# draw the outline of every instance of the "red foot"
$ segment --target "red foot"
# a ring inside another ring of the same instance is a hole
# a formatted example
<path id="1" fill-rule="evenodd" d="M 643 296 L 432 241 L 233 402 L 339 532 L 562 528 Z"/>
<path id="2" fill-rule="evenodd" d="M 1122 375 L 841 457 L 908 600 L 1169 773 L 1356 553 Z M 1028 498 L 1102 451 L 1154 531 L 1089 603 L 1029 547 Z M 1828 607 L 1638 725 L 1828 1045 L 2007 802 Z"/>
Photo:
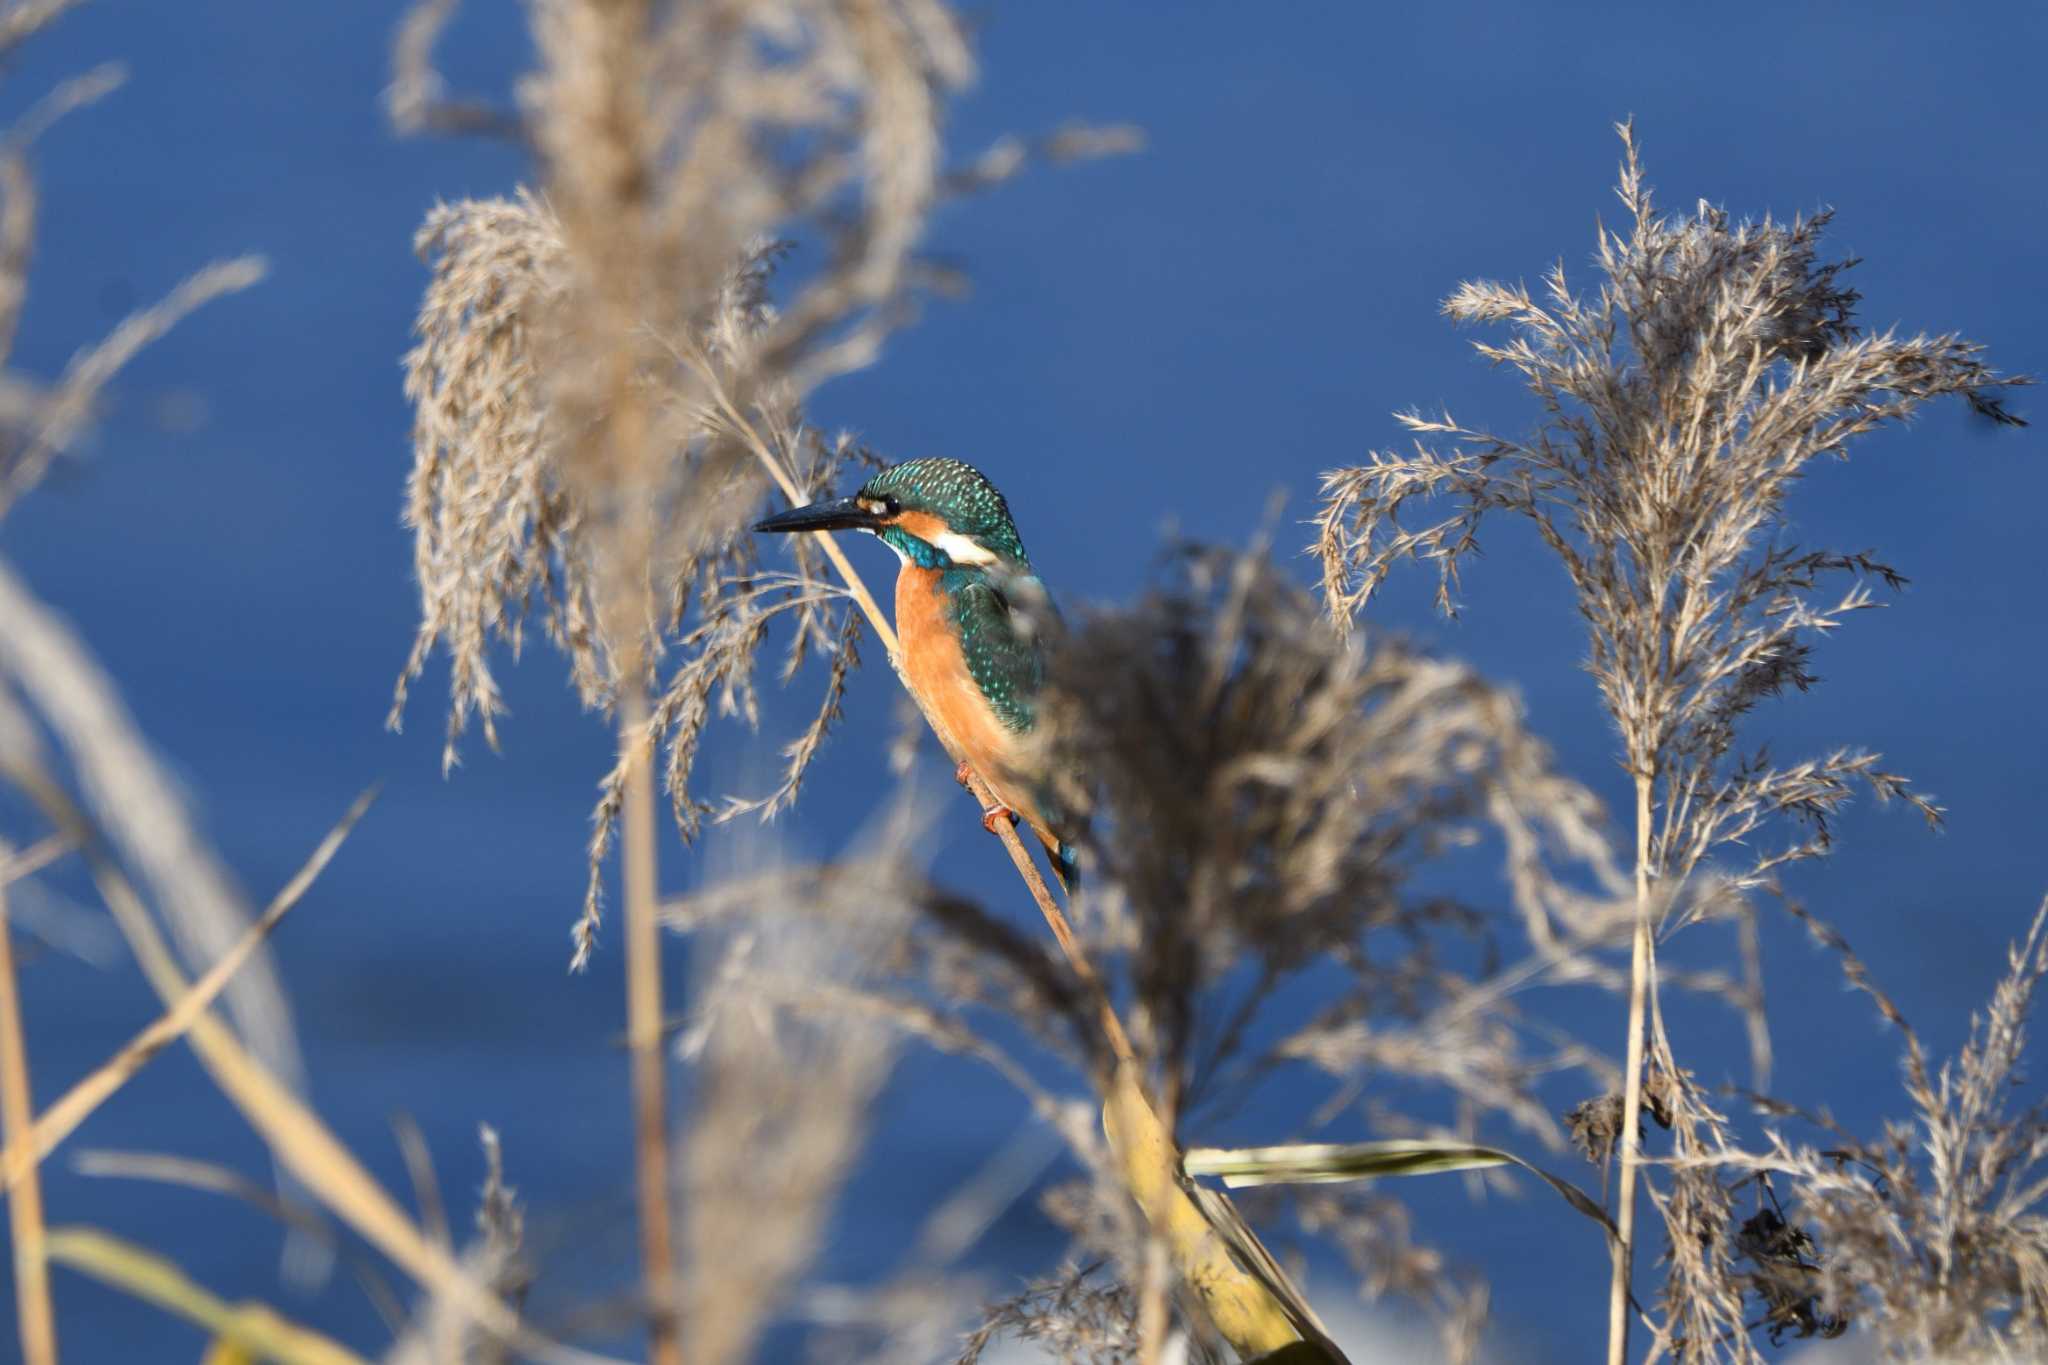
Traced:
<path id="1" fill-rule="evenodd" d="M 981 810 L 981 819 L 986 832 L 997 834 L 999 822 L 1006 819 L 1013 827 L 1018 824 L 1021 818 L 1017 812 L 997 802 Z M 962 759 L 956 766 L 955 775 L 956 781 L 971 792 L 978 775 L 973 765 Z"/>

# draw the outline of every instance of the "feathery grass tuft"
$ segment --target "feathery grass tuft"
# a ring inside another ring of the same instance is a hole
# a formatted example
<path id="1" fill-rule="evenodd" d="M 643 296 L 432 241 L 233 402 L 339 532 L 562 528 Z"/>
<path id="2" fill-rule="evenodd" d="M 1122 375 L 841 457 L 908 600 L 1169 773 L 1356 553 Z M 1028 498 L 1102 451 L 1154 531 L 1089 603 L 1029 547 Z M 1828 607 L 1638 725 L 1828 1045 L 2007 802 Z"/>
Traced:
<path id="1" fill-rule="evenodd" d="M 1725 1121 L 1677 1061 L 1657 1003 L 1656 947 L 1690 922 L 1750 912 L 1744 899 L 1788 863 L 1829 851 L 1832 818 L 1859 785 L 1939 823 L 1941 808 L 1868 753 L 1850 750 L 1783 766 L 1737 747 L 1741 718 L 1765 698 L 1813 686 L 1813 643 L 1875 600 L 1870 581 L 1900 587 L 1900 573 L 1868 554 L 1798 548 L 1785 541 L 1784 499 L 1810 465 L 1946 396 L 2011 425 L 2002 395 L 2021 382 L 1990 369 L 1978 346 L 1959 337 L 1870 333 L 1857 324 L 1848 261 L 1824 261 L 1820 242 L 1831 215 L 1740 223 L 1704 201 L 1688 216 L 1657 212 L 1629 124 L 1617 191 L 1628 222 L 1597 234 L 1598 290 L 1575 293 L 1559 263 L 1539 291 L 1485 280 L 1463 283 L 1442 305 L 1452 320 L 1508 329 L 1507 340 L 1475 342 L 1481 356 L 1520 375 L 1543 414 L 1530 434 L 1509 438 L 1465 427 L 1450 416 L 1399 415 L 1417 444 L 1326 475 L 1316 551 L 1332 616 L 1348 625 L 1402 559 L 1432 563 L 1444 611 L 1489 513 L 1526 518 L 1563 566 L 1589 630 L 1591 671 L 1618 732 L 1635 791 L 1637 905 L 1621 1111 L 1595 1145 L 1618 1139 L 1621 1156 L 1608 1362 L 1626 1359 L 1645 1058 L 1667 1091 L 1677 1170 L 1659 1205 L 1671 1232 L 1665 1302 L 1685 1342 L 1744 1339 L 1743 1308 L 1733 1282 L 1729 1194 L 1687 1162 L 1727 1141 Z M 1410 502 L 1450 501 L 1449 512 L 1411 528 L 1400 521 Z M 1743 859 L 1734 869 L 1700 876 L 1715 853 Z M 1748 846 L 1788 825 L 1795 833 L 1758 854 Z"/>

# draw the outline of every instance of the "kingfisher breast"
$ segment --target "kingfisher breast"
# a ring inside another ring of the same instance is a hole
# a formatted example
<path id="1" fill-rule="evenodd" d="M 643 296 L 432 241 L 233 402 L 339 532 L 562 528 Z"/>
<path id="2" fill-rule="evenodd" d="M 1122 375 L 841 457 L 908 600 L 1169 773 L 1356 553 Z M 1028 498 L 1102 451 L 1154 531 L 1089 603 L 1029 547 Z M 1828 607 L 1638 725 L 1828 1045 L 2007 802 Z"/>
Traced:
<path id="1" fill-rule="evenodd" d="M 969 761 L 992 783 L 1006 764 L 1014 738 L 991 707 L 976 682 L 962 652 L 952 602 L 943 585 L 944 571 L 905 565 L 898 576 L 896 599 L 896 619 L 907 683 L 926 716 L 947 746 Z"/>
<path id="2" fill-rule="evenodd" d="M 1040 823 L 1028 783 L 1019 780 L 1019 748 L 1023 737 L 1003 721 L 978 684 L 962 650 L 954 603 L 944 584 L 945 571 L 905 565 L 898 575 L 896 602 L 896 619 L 907 683 L 930 724 L 950 750 L 973 765 L 1002 803 Z"/>
<path id="3" fill-rule="evenodd" d="M 1061 839 L 1047 818 L 1021 752 L 1025 737 L 1002 717 L 978 683 L 963 650 L 956 604 L 946 585 L 946 571 L 905 564 L 898 574 L 896 598 L 896 622 L 906 683 L 926 717 L 952 755 L 970 763 L 988 785 L 996 801 L 1023 816 L 1069 879 L 1074 873 Z"/>

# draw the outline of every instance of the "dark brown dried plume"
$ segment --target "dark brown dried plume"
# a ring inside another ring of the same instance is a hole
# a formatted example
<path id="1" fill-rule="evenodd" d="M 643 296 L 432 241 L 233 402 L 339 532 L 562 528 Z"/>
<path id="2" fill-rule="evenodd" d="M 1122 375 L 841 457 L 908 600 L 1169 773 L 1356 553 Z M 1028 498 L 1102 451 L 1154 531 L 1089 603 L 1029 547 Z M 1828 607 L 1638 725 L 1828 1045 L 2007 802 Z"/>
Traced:
<path id="1" fill-rule="evenodd" d="M 1781 1344 L 1787 1331 L 1800 1338 L 1816 1336 L 1832 1338 L 1842 1335 L 1851 1324 L 1848 1315 L 1827 1311 L 1820 1298 L 1821 1263 L 1817 1247 L 1805 1229 L 1787 1222 L 1766 1179 L 1758 1183 L 1771 1202 L 1760 1206 L 1736 1231 L 1736 1254 L 1752 1263 L 1751 1286 L 1766 1310 L 1762 1326 L 1774 1345 Z"/>
<path id="2" fill-rule="evenodd" d="M 1522 1108 L 1510 1031 L 1498 1031 L 1506 1000 L 1440 1018 L 1429 1048 L 1359 1031 L 1372 1019 L 1417 1022 L 1458 996 L 1462 980 L 1436 953 L 1439 939 L 1469 946 L 1485 919 L 1469 908 L 1407 890 L 1416 869 L 1492 827 L 1508 832 L 1510 870 L 1530 936 L 1542 943 L 1584 929 L 1589 908 L 1548 876 L 1546 859 L 1561 853 L 1595 862 L 1605 857 L 1590 796 L 1551 771 L 1544 749 L 1525 732 L 1516 702 L 1459 666 L 1380 639 L 1370 651 L 1334 631 L 1310 596 L 1262 555 L 1183 547 L 1168 554 L 1158 586 L 1133 607 L 1084 616 L 1054 649 L 1039 723 L 1068 808 L 1091 812 L 1089 909 L 1098 941 L 1127 971 L 1139 1033 L 1163 1072 L 1168 1095 L 1198 1100 L 1242 1049 L 1257 1011 L 1310 961 L 1332 959 L 1351 971 L 1355 987 L 1286 1048 L 1331 1070 L 1392 1069 L 1447 1083 L 1480 1106 Z"/>
<path id="3" fill-rule="evenodd" d="M 1101 1263 L 1069 1264 L 1055 1275 L 985 1309 L 982 1323 L 966 1337 L 955 1365 L 979 1365 L 989 1347 L 999 1341 L 1029 1342 L 1045 1357 L 1065 1365 L 1135 1365 L 1148 1358 L 1137 1329 L 1137 1296 L 1126 1286 L 1101 1274 Z M 1222 1365 L 1232 1357 L 1191 1339 L 1184 1357 L 1189 1365 Z"/>
<path id="4" fill-rule="evenodd" d="M 2040 1104 L 2015 1105 L 2034 992 L 2048 972 L 2048 902 L 2044 902 L 2024 937 L 2009 948 L 2006 971 L 1957 1056 L 1931 1071 L 1918 1037 L 1906 1028 L 1905 1089 L 1913 1113 L 1889 1125 L 1882 1139 L 1851 1151 L 1777 1148 L 1772 1154 L 1794 1175 L 1798 1216 L 1809 1224 L 1829 1254 L 1822 1275 L 1824 1301 L 1853 1309 L 1896 1359 L 2037 1359 L 2048 1346 L 2048 1186 L 2040 1165 L 2048 1150 L 2048 1117 Z"/>
<path id="5" fill-rule="evenodd" d="M 1591 1163 L 1605 1167 L 1622 1132 L 1624 1102 L 1621 1092 L 1610 1091 L 1602 1095 L 1582 1101 L 1564 1115 L 1565 1125 L 1573 1143 Z M 1663 1129 L 1671 1129 L 1674 1117 L 1674 1088 L 1659 1070 L 1646 1077 L 1642 1107 Z"/>
<path id="6" fill-rule="evenodd" d="M 1603 1095 L 1580 1102 L 1565 1115 L 1566 1128 L 1572 1140 L 1589 1162 L 1605 1167 L 1622 1130 L 1623 1098 L 1619 1092 L 1609 1092 Z"/>
<path id="7" fill-rule="evenodd" d="M 1298 1190 L 1294 1198 L 1303 1230 L 1328 1236 L 1342 1250 L 1360 1282 L 1361 1293 L 1370 1300 L 1392 1295 L 1427 1308 L 1438 1321 L 1445 1359 L 1451 1365 L 1465 1365 L 1477 1358 L 1480 1336 L 1486 1324 L 1489 1296 L 1484 1280 L 1451 1264 L 1440 1251 L 1417 1242 L 1406 1205 L 1369 1185 Z"/>

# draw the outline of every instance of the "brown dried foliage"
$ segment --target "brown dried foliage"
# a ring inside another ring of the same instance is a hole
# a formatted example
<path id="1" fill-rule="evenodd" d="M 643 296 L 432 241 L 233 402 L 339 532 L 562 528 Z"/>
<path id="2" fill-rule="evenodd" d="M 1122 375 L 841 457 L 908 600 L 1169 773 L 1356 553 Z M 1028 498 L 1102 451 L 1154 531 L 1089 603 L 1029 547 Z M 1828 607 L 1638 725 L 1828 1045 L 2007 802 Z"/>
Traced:
<path id="1" fill-rule="evenodd" d="M 1369 649 L 1333 629 L 1313 600 L 1258 551 L 1239 555 L 1185 546 L 1168 554 L 1159 586 L 1133 607 L 1090 613 L 1057 647 L 1039 708 L 1068 808 L 1093 814 L 1089 838 L 1092 932 L 1109 961 L 1125 964 L 1140 1044 L 1160 1069 L 1164 1095 L 1191 1104 L 1210 1097 L 1231 1063 L 1255 1072 L 1292 1056 L 1339 1075 L 1397 1072 L 1445 1085 L 1475 1110 L 1501 1111 L 1542 1132 L 1553 1125 L 1525 1086 L 1542 1069 L 1524 1055 L 1507 989 L 1461 973 L 1448 947 L 1472 944 L 1490 924 L 1478 910 L 1408 889 L 1420 868 L 1493 832 L 1501 837 L 1522 931 L 1537 945 L 1565 942 L 1613 921 L 1611 900 L 1578 892 L 1552 871 L 1561 861 L 1614 886 L 1591 797 L 1555 772 L 1512 699 L 1460 666 L 1382 638 Z M 1352 985 L 1266 1057 L 1240 1057 L 1257 1014 L 1306 965 L 1333 959 L 1350 971 Z"/>

